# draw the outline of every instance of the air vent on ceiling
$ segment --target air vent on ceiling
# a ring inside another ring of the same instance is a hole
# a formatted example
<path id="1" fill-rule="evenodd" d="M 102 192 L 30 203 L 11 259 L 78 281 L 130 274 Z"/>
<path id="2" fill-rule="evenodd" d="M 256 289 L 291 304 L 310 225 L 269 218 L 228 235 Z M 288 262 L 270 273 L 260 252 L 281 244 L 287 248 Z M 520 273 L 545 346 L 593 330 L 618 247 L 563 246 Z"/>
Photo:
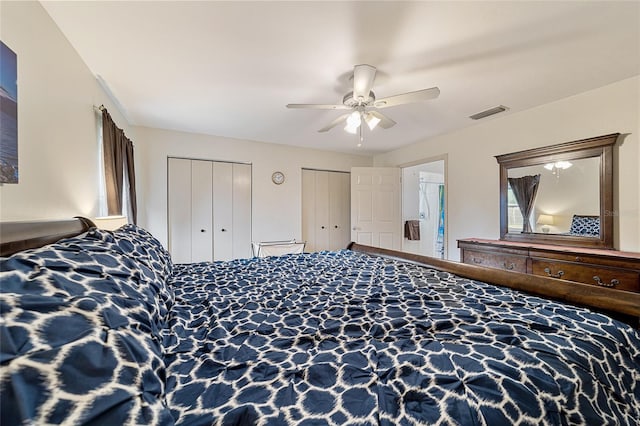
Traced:
<path id="1" fill-rule="evenodd" d="M 500 106 L 495 107 L 475 114 L 468 117 L 474 120 L 478 120 L 496 114 L 506 111 L 508 108 L 504 106 L 500 105 Z"/>

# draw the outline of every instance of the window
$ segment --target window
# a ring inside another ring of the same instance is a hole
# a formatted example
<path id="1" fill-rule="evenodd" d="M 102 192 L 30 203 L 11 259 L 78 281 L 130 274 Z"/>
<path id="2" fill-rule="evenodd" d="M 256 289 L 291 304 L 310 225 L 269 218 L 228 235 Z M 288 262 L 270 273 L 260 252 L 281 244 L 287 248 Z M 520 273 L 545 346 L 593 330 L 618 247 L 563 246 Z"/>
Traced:
<path id="1" fill-rule="evenodd" d="M 520 209 L 510 185 L 508 185 L 507 192 L 507 212 L 508 216 L 507 221 L 508 227 L 508 231 L 513 231 L 518 232 L 522 231 L 523 227 L 523 217 L 521 213 Z"/>

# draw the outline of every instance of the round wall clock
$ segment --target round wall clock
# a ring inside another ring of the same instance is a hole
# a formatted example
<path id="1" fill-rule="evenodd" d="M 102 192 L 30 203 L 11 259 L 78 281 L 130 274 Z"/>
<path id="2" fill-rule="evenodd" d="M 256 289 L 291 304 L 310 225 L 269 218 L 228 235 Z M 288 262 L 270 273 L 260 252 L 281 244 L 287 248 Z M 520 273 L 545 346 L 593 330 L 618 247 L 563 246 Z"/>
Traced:
<path id="1" fill-rule="evenodd" d="M 272 180 L 274 184 L 279 185 L 285 182 L 285 177 L 283 173 L 279 171 L 277 171 L 272 174 Z"/>

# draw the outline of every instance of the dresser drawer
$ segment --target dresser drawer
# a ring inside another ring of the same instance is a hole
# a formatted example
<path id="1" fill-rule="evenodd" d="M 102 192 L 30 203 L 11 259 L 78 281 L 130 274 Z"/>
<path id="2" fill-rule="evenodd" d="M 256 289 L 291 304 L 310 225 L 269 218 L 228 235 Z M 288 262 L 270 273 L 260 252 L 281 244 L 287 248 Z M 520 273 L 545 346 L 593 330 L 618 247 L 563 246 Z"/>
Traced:
<path id="1" fill-rule="evenodd" d="M 553 277 L 571 281 L 614 288 L 620 290 L 640 292 L 640 272 L 632 270 L 617 269 L 609 268 L 605 266 L 589 265 L 578 263 L 557 261 L 545 259 L 540 259 L 532 258 L 532 274 L 536 275 Z"/>
<path id="2" fill-rule="evenodd" d="M 523 256 L 503 254 L 469 250 L 465 249 L 463 253 L 463 262 L 469 264 L 507 270 L 517 272 L 526 273 L 527 269 L 527 257 Z"/>

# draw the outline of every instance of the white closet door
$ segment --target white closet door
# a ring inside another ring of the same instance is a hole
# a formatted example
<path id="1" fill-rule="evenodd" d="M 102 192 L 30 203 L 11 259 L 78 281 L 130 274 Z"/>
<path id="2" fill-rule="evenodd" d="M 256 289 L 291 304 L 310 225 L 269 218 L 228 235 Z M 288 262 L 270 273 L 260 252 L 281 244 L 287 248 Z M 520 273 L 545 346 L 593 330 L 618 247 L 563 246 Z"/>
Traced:
<path id="1" fill-rule="evenodd" d="M 316 251 L 331 250 L 329 236 L 330 221 L 329 212 L 329 172 L 323 171 L 315 171 L 315 185 L 316 207 L 315 236 Z"/>
<path id="2" fill-rule="evenodd" d="M 312 252 L 316 251 L 315 231 L 316 215 L 315 172 L 316 171 L 304 169 L 302 171 L 302 237 L 305 242 L 305 252 Z"/>
<path id="3" fill-rule="evenodd" d="M 191 239 L 192 235 L 191 228 L 191 160 L 174 158 L 168 158 L 168 218 L 169 228 L 168 243 L 173 262 L 178 263 L 187 263 L 191 262 Z"/>
<path id="4" fill-rule="evenodd" d="M 233 258 L 251 258 L 251 165 L 234 163 L 232 168 L 233 174 L 233 222 L 232 226 L 233 244 Z"/>
<path id="5" fill-rule="evenodd" d="M 334 172 L 328 172 L 329 184 L 329 250 L 338 250 L 346 248 L 350 240 L 350 177 L 348 173 Z"/>
<path id="6" fill-rule="evenodd" d="M 213 230 L 212 211 L 213 195 L 212 172 L 212 161 L 193 160 L 191 166 L 191 223 L 192 243 L 191 262 L 213 261 L 213 247 L 212 240 Z"/>
<path id="7" fill-rule="evenodd" d="M 306 243 L 305 251 L 311 252 L 325 250 L 336 250 L 346 248 L 350 240 L 350 180 L 349 173 L 312 170 L 302 170 L 302 235 Z"/>
<path id="8" fill-rule="evenodd" d="M 213 239 L 213 252 L 214 260 L 231 260 L 233 257 L 233 167 L 232 163 L 215 162 L 213 166 L 213 191 L 215 195 L 213 203 L 213 226 L 214 230 Z"/>

